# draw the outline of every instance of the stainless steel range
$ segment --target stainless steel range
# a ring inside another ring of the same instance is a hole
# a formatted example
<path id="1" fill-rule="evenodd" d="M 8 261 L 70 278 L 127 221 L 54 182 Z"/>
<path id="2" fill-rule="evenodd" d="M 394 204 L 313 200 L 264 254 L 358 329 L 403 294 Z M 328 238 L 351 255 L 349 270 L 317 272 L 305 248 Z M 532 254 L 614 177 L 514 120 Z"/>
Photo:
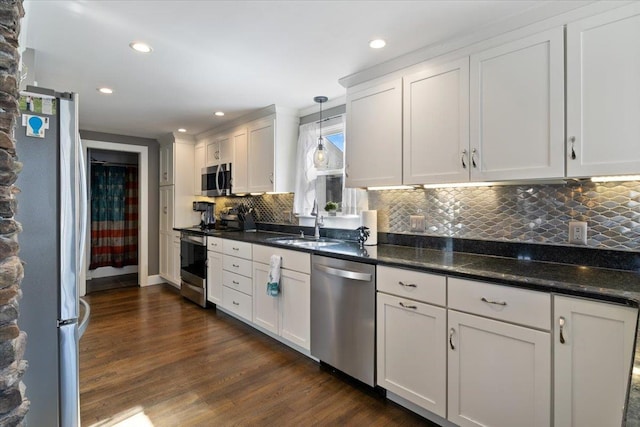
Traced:
<path id="1" fill-rule="evenodd" d="M 200 233 L 183 230 L 181 233 L 181 242 L 180 259 L 181 295 L 201 306 L 206 307 L 207 250 L 206 236 Z"/>

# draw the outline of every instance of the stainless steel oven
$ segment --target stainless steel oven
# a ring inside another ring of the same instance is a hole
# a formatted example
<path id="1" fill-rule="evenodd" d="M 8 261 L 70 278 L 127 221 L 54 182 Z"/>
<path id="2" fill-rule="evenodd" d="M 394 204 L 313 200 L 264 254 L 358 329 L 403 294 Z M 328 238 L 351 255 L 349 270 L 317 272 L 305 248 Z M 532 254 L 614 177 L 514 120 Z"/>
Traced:
<path id="1" fill-rule="evenodd" d="M 186 231 L 181 232 L 180 266 L 181 288 L 181 295 L 201 306 L 206 308 L 206 289 L 207 267 L 207 257 L 206 236 L 200 235 Z"/>

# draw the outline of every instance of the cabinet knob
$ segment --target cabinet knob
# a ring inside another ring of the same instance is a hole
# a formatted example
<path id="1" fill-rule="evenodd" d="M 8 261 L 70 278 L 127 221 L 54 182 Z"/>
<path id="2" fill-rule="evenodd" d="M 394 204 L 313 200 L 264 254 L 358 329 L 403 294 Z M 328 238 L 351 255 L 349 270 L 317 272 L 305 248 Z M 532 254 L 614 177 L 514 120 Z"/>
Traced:
<path id="1" fill-rule="evenodd" d="M 560 318 L 559 316 L 559 340 L 561 344 L 565 344 L 565 339 L 563 335 L 563 329 L 565 325 L 565 318 L 561 316 Z"/>

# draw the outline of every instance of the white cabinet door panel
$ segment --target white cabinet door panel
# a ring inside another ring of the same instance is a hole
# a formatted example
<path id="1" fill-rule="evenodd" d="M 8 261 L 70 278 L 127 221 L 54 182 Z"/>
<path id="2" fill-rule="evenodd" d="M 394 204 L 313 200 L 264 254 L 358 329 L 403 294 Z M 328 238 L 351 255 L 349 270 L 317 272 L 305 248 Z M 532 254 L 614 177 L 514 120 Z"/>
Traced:
<path id="1" fill-rule="evenodd" d="M 448 368 L 448 419 L 461 426 L 524 427 L 549 427 L 551 420 L 551 345 L 550 333 L 539 331 L 449 310 L 448 315 L 449 327 Z"/>
<path id="2" fill-rule="evenodd" d="M 569 24 L 567 31 L 567 175 L 571 177 L 640 173 L 640 84 L 640 5 L 636 4 Z"/>
<path id="3" fill-rule="evenodd" d="M 558 28 L 472 55 L 470 65 L 470 132 L 472 157 L 471 180 L 496 180 L 564 177 L 564 57 L 563 28 Z"/>
<path id="4" fill-rule="evenodd" d="M 273 333 L 278 335 L 279 325 L 279 296 L 271 296 L 266 294 L 266 285 L 268 281 L 269 265 L 261 263 L 253 262 L 253 281 L 254 285 L 253 296 L 253 321 L 256 325 L 260 326 Z"/>
<path id="5" fill-rule="evenodd" d="M 633 308 L 569 297 L 554 296 L 554 304 L 555 328 L 554 333 L 555 425 L 579 427 L 588 426 L 618 426 L 622 424 L 623 411 L 630 377 L 638 310 Z M 560 318 L 563 318 L 562 338 L 564 342 L 560 342 Z"/>
<path id="6" fill-rule="evenodd" d="M 222 288 L 223 284 L 222 277 L 222 254 L 218 252 L 208 251 L 207 256 L 207 300 L 212 303 L 217 304 L 222 304 Z"/>
<path id="7" fill-rule="evenodd" d="M 442 417 L 446 417 L 446 309 L 377 292 L 377 384 L 390 391 Z"/>
<path id="8" fill-rule="evenodd" d="M 347 95 L 346 113 L 347 123 L 345 136 L 348 141 L 345 147 L 346 164 L 345 169 L 346 187 L 357 187 L 399 185 L 402 181 L 402 83 L 399 79 Z"/>
<path id="9" fill-rule="evenodd" d="M 310 275 L 283 269 L 281 272 L 281 286 L 280 309 L 281 314 L 280 325 L 280 335 L 287 340 L 292 342 L 305 349 L 310 350 Z"/>
<path id="10" fill-rule="evenodd" d="M 457 61 L 435 67 L 422 72 L 403 78 L 403 184 L 419 184 L 468 181 L 470 168 L 468 159 L 469 141 L 469 57 Z"/>

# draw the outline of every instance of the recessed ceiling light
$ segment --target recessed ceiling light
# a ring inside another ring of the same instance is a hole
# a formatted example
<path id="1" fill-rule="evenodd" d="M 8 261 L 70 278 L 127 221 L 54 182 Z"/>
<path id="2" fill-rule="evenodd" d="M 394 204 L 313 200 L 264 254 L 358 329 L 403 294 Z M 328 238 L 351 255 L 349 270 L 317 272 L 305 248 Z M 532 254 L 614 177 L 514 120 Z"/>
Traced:
<path id="1" fill-rule="evenodd" d="M 386 45 L 386 41 L 382 39 L 374 39 L 369 42 L 369 46 L 374 49 L 378 49 L 382 48 Z"/>
<path id="2" fill-rule="evenodd" d="M 110 88 L 106 87 L 102 87 L 97 89 L 100 93 L 105 94 L 112 94 L 113 92 L 114 91 Z"/>
<path id="3" fill-rule="evenodd" d="M 225 113 L 221 111 L 218 111 L 214 113 L 215 115 L 216 116 L 221 117 L 225 115 Z"/>
<path id="4" fill-rule="evenodd" d="M 178 132 L 182 133 L 186 133 L 187 131 L 187 130 L 183 128 L 179 128 L 178 131 Z"/>
<path id="5" fill-rule="evenodd" d="M 132 49 L 138 52 L 143 53 L 150 53 L 153 49 L 148 44 L 141 42 L 131 42 L 129 45 Z"/>

